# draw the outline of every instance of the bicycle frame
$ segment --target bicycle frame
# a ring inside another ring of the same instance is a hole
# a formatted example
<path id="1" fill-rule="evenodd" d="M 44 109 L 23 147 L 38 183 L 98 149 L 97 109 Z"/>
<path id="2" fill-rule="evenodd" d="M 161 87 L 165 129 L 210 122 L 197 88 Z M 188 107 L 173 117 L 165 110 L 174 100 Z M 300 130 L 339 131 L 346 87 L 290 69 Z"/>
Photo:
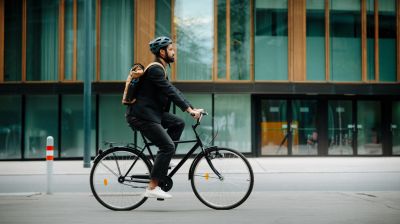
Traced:
<path id="1" fill-rule="evenodd" d="M 200 155 L 206 153 L 206 151 L 202 142 L 196 130 L 196 129 L 200 124 L 201 119 L 203 115 L 203 113 L 195 125 L 192 125 L 192 129 L 195 134 L 196 139 L 194 140 L 176 141 L 173 142 L 177 145 L 181 143 L 196 143 L 189 151 L 180 161 L 177 165 L 167 176 L 171 179 L 174 175 L 182 166 L 188 159 L 189 157 L 193 155 L 196 150 L 200 147 L 202 151 L 198 154 L 196 158 Z M 142 133 L 141 133 L 143 140 L 145 144 L 143 148 L 141 148 L 140 153 L 143 155 L 146 148 L 149 153 L 150 157 L 153 162 L 154 160 L 154 156 L 151 151 L 150 146 L 156 145 L 153 143 L 148 142 Z M 222 175 L 216 170 L 211 161 L 206 155 L 205 157 L 210 167 L 216 175 L 217 175 L 219 179 L 223 179 Z M 137 157 L 136 159 L 132 164 L 124 176 L 123 177 L 123 181 L 126 178 L 138 159 Z M 138 175 L 134 175 L 130 177 L 132 178 L 143 179 L 147 179 L 150 177 L 148 176 Z M 192 166 L 189 171 L 189 177 L 190 179 L 190 175 L 192 168 Z"/>

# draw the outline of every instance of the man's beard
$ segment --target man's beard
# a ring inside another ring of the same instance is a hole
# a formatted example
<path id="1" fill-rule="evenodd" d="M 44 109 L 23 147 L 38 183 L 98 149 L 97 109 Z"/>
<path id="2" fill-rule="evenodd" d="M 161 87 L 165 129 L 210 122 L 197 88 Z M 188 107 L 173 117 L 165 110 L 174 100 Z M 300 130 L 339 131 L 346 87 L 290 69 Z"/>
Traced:
<path id="1" fill-rule="evenodd" d="M 168 63 L 173 63 L 174 61 L 174 57 L 173 56 L 171 57 L 167 55 L 166 60 L 167 63 L 170 64 Z"/>

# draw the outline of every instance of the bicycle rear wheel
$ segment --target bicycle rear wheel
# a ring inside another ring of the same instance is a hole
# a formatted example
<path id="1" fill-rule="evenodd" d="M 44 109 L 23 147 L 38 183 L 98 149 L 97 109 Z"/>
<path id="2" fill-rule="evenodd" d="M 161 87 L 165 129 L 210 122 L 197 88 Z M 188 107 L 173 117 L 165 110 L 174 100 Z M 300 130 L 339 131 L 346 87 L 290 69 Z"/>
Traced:
<path id="1" fill-rule="evenodd" d="M 240 153 L 234 150 L 226 148 L 211 148 L 200 158 L 194 161 L 194 168 L 191 175 L 191 186 L 197 198 L 208 207 L 220 210 L 225 210 L 234 208 L 242 204 L 249 196 L 251 194 L 254 182 L 254 177 L 252 169 L 246 158 Z M 214 171 L 215 170 L 220 174 L 221 178 Z M 216 169 L 213 170 L 210 164 Z"/>
<path id="2" fill-rule="evenodd" d="M 90 183 L 92 192 L 95 198 L 104 206 L 112 210 L 131 210 L 136 208 L 145 202 L 147 198 L 143 196 L 149 181 L 149 176 L 151 169 L 150 163 L 146 157 L 137 150 L 129 148 L 112 148 L 102 153 L 95 161 L 92 168 L 90 176 Z"/>

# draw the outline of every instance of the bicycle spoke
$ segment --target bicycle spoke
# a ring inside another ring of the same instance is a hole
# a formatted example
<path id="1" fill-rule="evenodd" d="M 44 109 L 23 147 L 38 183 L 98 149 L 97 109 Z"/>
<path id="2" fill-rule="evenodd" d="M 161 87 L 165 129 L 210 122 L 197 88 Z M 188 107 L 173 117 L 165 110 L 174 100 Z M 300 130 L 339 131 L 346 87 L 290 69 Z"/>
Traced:
<path id="1" fill-rule="evenodd" d="M 119 166 L 118 161 L 115 155 L 115 153 L 113 153 L 114 158 L 119 172 L 119 176 L 123 175 L 122 174 Z"/>
<path id="2" fill-rule="evenodd" d="M 99 162 L 115 176 L 118 177 L 120 176 L 117 174 L 112 170 L 105 164 L 104 165 L 103 161 Z"/>

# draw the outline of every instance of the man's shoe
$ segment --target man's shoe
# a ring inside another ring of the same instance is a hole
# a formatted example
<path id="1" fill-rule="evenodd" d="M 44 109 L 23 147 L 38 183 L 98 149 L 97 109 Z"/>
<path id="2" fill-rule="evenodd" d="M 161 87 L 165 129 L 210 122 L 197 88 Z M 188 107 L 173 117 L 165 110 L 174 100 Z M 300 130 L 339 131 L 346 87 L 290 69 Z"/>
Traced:
<path id="1" fill-rule="evenodd" d="M 157 186 L 156 188 L 152 189 L 146 188 L 146 190 L 144 196 L 145 197 L 150 198 L 154 198 L 167 199 L 172 198 L 172 196 L 164 191 L 159 187 Z"/>

